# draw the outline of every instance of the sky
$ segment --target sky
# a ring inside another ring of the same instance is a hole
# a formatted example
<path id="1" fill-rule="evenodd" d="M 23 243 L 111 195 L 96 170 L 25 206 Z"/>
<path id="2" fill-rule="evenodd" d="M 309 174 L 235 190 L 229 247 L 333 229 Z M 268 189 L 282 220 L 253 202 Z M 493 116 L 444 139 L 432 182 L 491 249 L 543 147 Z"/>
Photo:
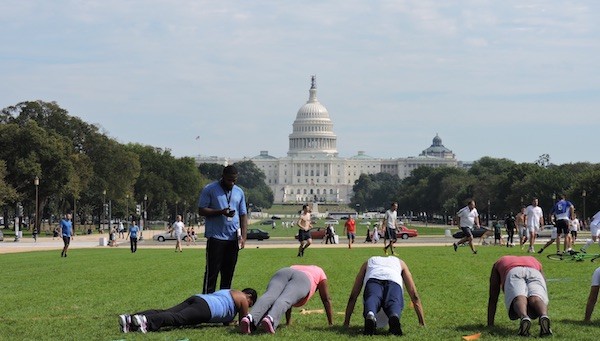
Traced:
<path id="1" fill-rule="evenodd" d="M 479 1 L 371 1 L 349 0 L 332 1 L 158 0 L 108 0 L 88 1 L 4 0 L 0 2 L 0 108 L 35 100 L 54 102 L 74 116 L 101 127 L 105 133 L 122 143 L 137 143 L 170 149 L 174 156 L 254 157 L 264 150 L 277 157 L 287 156 L 289 135 L 298 110 L 308 99 L 311 75 L 317 75 L 318 99 L 329 111 L 340 157 L 351 157 L 361 150 L 372 157 L 389 158 L 415 156 L 430 146 L 436 133 L 460 161 L 474 161 L 486 156 L 533 163 L 543 154 L 549 154 L 551 163 L 599 162 L 598 141 L 600 90 L 600 1 L 531 1 L 527 0 Z"/>

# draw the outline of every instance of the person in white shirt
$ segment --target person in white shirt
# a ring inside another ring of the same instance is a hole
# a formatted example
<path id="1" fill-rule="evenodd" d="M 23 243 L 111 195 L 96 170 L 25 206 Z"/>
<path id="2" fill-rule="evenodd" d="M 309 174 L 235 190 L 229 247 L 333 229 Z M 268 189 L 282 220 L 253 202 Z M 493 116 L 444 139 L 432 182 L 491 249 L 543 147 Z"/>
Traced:
<path id="1" fill-rule="evenodd" d="M 397 227 L 397 212 L 398 206 L 397 202 L 392 202 L 390 209 L 386 211 L 383 221 L 382 226 L 384 234 L 384 251 L 385 255 L 388 255 L 388 247 L 392 255 L 395 255 L 393 247 L 397 239 L 396 235 Z M 385 239 L 389 240 L 389 243 L 386 245 Z"/>
<path id="2" fill-rule="evenodd" d="M 586 244 L 581 248 L 581 251 L 585 253 L 588 247 L 593 243 L 597 241 L 598 241 L 600 246 L 600 211 L 598 211 L 592 218 L 592 220 L 590 224 L 591 238 L 591 239 L 586 240 Z"/>
<path id="3" fill-rule="evenodd" d="M 580 229 L 580 222 L 578 218 L 577 219 L 577 214 L 575 213 L 572 220 L 571 220 L 569 229 L 570 229 L 571 240 L 570 245 L 573 246 L 576 241 L 578 232 Z"/>
<path id="4" fill-rule="evenodd" d="M 542 209 L 538 205 L 538 198 L 533 198 L 532 204 L 527 207 L 525 211 L 525 218 L 528 234 L 530 245 L 527 252 L 531 253 L 535 252 L 534 247 L 537 232 L 544 224 L 543 213 Z"/>
<path id="5" fill-rule="evenodd" d="M 470 246 L 472 253 L 475 254 L 478 252 L 474 249 L 473 240 L 473 235 L 472 231 L 474 224 L 480 229 L 480 223 L 477 209 L 476 208 L 476 204 L 474 200 L 470 200 L 467 205 L 457 212 L 457 220 L 459 220 L 459 225 L 464 235 L 462 239 L 458 242 L 453 244 L 454 251 L 457 251 L 459 245 L 468 242 Z"/>
<path id="6" fill-rule="evenodd" d="M 184 233 L 185 227 L 184 223 L 182 221 L 182 217 L 181 215 L 177 215 L 176 220 L 177 221 L 173 223 L 172 227 L 172 231 L 176 239 L 176 248 L 175 246 L 176 251 L 182 252 L 181 241 Z"/>

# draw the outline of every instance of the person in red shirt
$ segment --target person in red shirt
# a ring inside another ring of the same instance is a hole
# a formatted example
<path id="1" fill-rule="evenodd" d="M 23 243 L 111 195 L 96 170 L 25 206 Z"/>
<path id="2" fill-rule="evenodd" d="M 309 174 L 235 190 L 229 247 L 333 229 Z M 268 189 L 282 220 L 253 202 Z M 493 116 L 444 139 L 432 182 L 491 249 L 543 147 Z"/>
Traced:
<path id="1" fill-rule="evenodd" d="M 539 317 L 540 337 L 551 336 L 550 321 L 547 312 L 549 301 L 545 278 L 542 272 L 542 264 L 532 256 L 503 256 L 493 265 L 490 277 L 488 308 L 488 327 L 493 327 L 499 294 L 502 288 L 505 295 L 505 303 L 510 320 L 520 319 L 518 335 L 523 336 L 529 336 L 529 330 L 531 326 L 531 320 Z"/>
<path id="2" fill-rule="evenodd" d="M 344 231 L 344 232 L 347 236 L 348 240 L 348 247 L 351 248 L 351 244 L 354 243 L 356 234 L 356 225 L 355 221 L 352 217 L 352 215 L 348 215 L 348 218 L 345 224 Z"/>

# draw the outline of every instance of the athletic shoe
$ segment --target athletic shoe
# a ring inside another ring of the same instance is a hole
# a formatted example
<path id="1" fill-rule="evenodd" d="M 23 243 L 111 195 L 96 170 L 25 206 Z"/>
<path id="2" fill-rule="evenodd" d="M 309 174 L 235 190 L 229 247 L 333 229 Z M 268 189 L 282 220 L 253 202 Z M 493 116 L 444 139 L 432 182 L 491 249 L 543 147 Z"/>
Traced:
<path id="1" fill-rule="evenodd" d="M 580 252 L 584 253 L 588 253 L 587 252 L 585 248 L 581 248 L 580 251 Z"/>
<path id="2" fill-rule="evenodd" d="M 475 250 L 471 253 L 476 254 L 477 254 L 477 250 Z"/>
<path id="3" fill-rule="evenodd" d="M 398 316 L 393 316 L 389 317 L 389 330 L 391 334 L 398 336 L 402 336 L 403 334 L 401 327 L 400 321 Z"/>
<path id="4" fill-rule="evenodd" d="M 130 315 L 126 314 L 121 314 L 123 315 L 119 315 L 119 325 L 120 323 L 121 330 L 123 333 L 127 333 L 130 331 L 131 317 Z"/>
<path id="5" fill-rule="evenodd" d="M 543 337 L 552 336 L 552 332 L 550 328 L 550 320 L 548 316 L 543 316 L 539 318 L 540 330 L 540 337 Z"/>
<path id="6" fill-rule="evenodd" d="M 455 243 L 453 243 L 453 247 L 455 252 L 457 251 L 458 247 L 459 246 Z"/>
<path id="7" fill-rule="evenodd" d="M 544 248 L 542 248 L 536 253 L 541 254 L 544 250 Z"/>
<path id="8" fill-rule="evenodd" d="M 365 316 L 364 331 L 364 335 L 374 335 L 376 327 L 377 321 L 376 323 L 376 318 L 373 312 L 369 311 L 366 317 Z"/>
<path id="9" fill-rule="evenodd" d="M 246 316 L 242 318 L 240 322 L 240 330 L 242 334 L 249 334 L 251 333 L 251 329 L 250 324 L 251 326 L 251 321 L 249 317 L 247 316 Z"/>
<path id="10" fill-rule="evenodd" d="M 529 336 L 530 334 L 529 330 L 531 326 L 531 321 L 529 317 L 525 317 L 520 320 L 519 330 L 518 335 L 521 336 Z"/>
<path id="11" fill-rule="evenodd" d="M 270 315 L 266 315 L 261 321 L 261 325 L 263 329 L 271 334 L 275 334 L 275 329 L 274 329 L 272 317 Z"/>
<path id="12" fill-rule="evenodd" d="M 300 252 L 299 251 L 297 257 L 302 257 L 302 253 Z"/>
<path id="13" fill-rule="evenodd" d="M 138 330 L 142 332 L 143 333 L 147 333 L 147 318 L 143 315 L 134 315 L 132 319 L 133 324 L 138 328 Z"/>

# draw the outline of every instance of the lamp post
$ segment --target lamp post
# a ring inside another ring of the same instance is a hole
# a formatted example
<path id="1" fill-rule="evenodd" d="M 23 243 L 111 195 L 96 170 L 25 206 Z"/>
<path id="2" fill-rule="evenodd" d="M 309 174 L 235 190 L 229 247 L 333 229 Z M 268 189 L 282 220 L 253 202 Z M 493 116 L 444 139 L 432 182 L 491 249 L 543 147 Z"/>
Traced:
<path id="1" fill-rule="evenodd" d="M 586 190 L 584 190 L 582 191 L 583 205 L 583 220 L 585 226 L 586 220 L 586 197 L 587 195 Z"/>
<path id="2" fill-rule="evenodd" d="M 187 202 L 188 201 L 184 200 L 183 211 L 183 220 L 184 224 L 187 224 Z"/>
<path id="3" fill-rule="evenodd" d="M 128 193 L 126 196 L 126 222 L 130 220 L 129 217 L 129 199 L 130 197 Z"/>
<path id="4" fill-rule="evenodd" d="M 488 218 L 487 216 L 488 223 L 488 227 L 489 227 L 493 226 L 491 224 L 491 202 L 488 198 L 487 204 L 488 208 Z"/>
<path id="5" fill-rule="evenodd" d="M 106 189 L 104 189 L 102 193 L 103 195 L 103 199 L 102 220 L 106 219 L 107 208 L 106 203 Z M 104 227 L 103 223 L 101 220 L 101 231 L 103 234 Z"/>
<path id="6" fill-rule="evenodd" d="M 38 176 L 36 175 L 34 179 L 35 191 L 35 203 L 36 207 L 35 212 L 35 223 L 34 227 L 35 231 L 39 233 L 39 187 L 40 180 Z"/>
<path id="7" fill-rule="evenodd" d="M 148 198 L 147 195 L 144 195 L 144 223 L 142 229 L 146 229 L 147 227 L 147 202 Z"/>

